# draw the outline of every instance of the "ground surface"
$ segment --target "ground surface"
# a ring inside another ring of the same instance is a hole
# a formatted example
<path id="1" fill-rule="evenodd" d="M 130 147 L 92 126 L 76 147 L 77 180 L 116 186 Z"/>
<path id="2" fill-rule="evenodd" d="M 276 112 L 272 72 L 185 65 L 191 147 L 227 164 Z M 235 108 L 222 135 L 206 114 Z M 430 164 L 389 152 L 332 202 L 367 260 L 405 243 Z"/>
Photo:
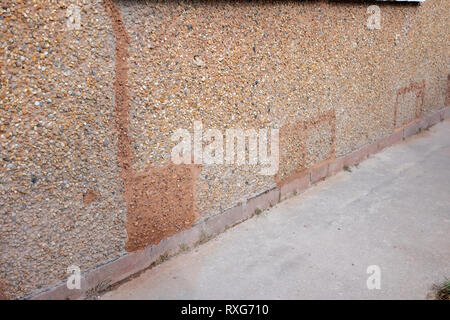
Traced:
<path id="1" fill-rule="evenodd" d="M 441 282 L 450 275 L 450 121 L 445 121 L 415 137 L 373 156 L 348 172 L 343 172 L 313 187 L 304 193 L 281 203 L 270 210 L 231 229 L 205 244 L 153 268 L 134 279 L 103 295 L 102 299 L 310 299 L 314 298 L 335 299 L 425 299 L 433 284 Z M 381 270 L 381 290 L 369 290 L 365 282 L 369 276 L 366 272 L 369 265 L 378 265 Z"/>

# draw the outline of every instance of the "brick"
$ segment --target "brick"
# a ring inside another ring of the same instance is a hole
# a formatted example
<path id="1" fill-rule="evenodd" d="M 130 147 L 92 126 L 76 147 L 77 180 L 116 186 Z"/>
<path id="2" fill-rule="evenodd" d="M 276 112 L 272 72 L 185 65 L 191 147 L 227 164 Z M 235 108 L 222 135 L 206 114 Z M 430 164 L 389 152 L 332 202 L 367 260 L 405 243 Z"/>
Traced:
<path id="1" fill-rule="evenodd" d="M 152 248 L 148 256 L 152 259 L 157 258 L 165 253 L 170 255 L 178 253 L 181 245 L 194 246 L 202 237 L 206 231 L 204 222 L 199 222 L 190 228 L 183 231 L 172 236 L 168 238 L 163 239 L 160 243 Z"/>
<path id="2" fill-rule="evenodd" d="M 379 143 L 375 142 L 366 145 L 357 150 L 354 151 L 347 155 L 343 158 L 344 164 L 344 166 L 353 166 L 361 162 L 367 158 L 371 155 L 377 153 L 378 151 L 378 144 Z"/>
<path id="3" fill-rule="evenodd" d="M 441 116 L 441 120 L 444 120 L 450 118 L 450 107 L 447 107 L 441 110 L 440 111 Z"/>
<path id="4" fill-rule="evenodd" d="M 113 261 L 107 263 L 93 270 L 89 270 L 84 273 L 82 269 L 81 288 L 79 289 L 68 289 L 66 283 L 64 282 L 46 291 L 31 297 L 32 300 L 53 300 L 78 299 L 83 297 L 89 289 L 93 288 L 102 281 L 108 281 L 112 284 L 117 282 L 143 269 L 141 263 L 143 256 L 143 250 L 136 253 L 129 253 Z"/>
<path id="5" fill-rule="evenodd" d="M 428 116 L 427 115 L 427 119 L 428 127 L 429 127 L 433 126 L 441 121 L 441 112 L 439 111 L 437 112 L 435 112 Z"/>
<path id="6" fill-rule="evenodd" d="M 95 287 L 102 282 L 107 282 L 112 284 L 122 280 L 148 267 L 153 261 L 149 261 L 144 251 L 142 250 L 133 253 L 129 253 L 111 262 L 105 264 L 93 270 L 90 270 L 86 275 L 86 286 L 83 287 L 84 291 Z"/>
<path id="7" fill-rule="evenodd" d="M 84 293 L 84 290 L 79 290 L 75 289 L 71 290 L 68 289 L 66 284 L 65 282 L 63 283 L 58 285 L 54 287 L 47 291 L 39 293 L 29 299 L 34 300 L 67 300 L 65 299 L 73 300 L 78 299 L 82 297 Z M 81 286 L 83 289 L 83 283 L 84 281 L 82 279 L 82 286 Z"/>
<path id="8" fill-rule="evenodd" d="M 323 163 L 316 166 L 311 169 L 310 174 L 311 184 L 313 184 L 317 182 L 326 178 L 328 173 L 328 163 Z"/>
<path id="9" fill-rule="evenodd" d="M 372 155 L 377 153 L 378 151 L 378 143 L 376 140 L 375 142 L 367 144 L 361 148 L 361 155 L 362 159 L 365 159 Z"/>
<path id="10" fill-rule="evenodd" d="M 397 130 L 393 133 L 381 139 L 378 143 L 378 149 L 379 151 L 383 149 L 391 146 L 394 144 L 403 140 L 404 132 L 404 130 Z"/>
<path id="11" fill-rule="evenodd" d="M 205 225 L 205 230 L 208 234 L 213 235 L 218 234 L 226 230 L 226 228 L 231 226 L 243 220 L 243 214 L 242 205 L 240 204 L 225 211 L 207 219 L 206 218 Z"/>
<path id="12" fill-rule="evenodd" d="M 258 209 L 262 211 L 267 209 L 272 206 L 278 203 L 280 199 L 280 188 L 275 188 L 249 199 L 243 208 L 243 215 L 244 219 L 250 217 L 254 214 L 256 209 Z"/>
<path id="13" fill-rule="evenodd" d="M 428 128 L 429 126 L 428 119 L 426 118 L 422 118 L 424 119 L 419 120 L 419 125 L 420 131 L 422 131 Z"/>
<path id="14" fill-rule="evenodd" d="M 344 164 L 344 159 L 342 156 L 341 158 L 337 158 L 330 162 L 328 166 L 328 171 L 327 176 L 329 177 L 336 174 L 341 171 L 343 170 Z"/>
<path id="15" fill-rule="evenodd" d="M 367 150 L 365 150 L 361 148 L 361 149 L 356 150 L 348 154 L 344 157 L 344 166 L 353 166 L 359 163 L 365 159 L 367 155 Z"/>
<path id="16" fill-rule="evenodd" d="M 281 186 L 280 195 L 280 199 L 285 199 L 294 194 L 302 192 L 307 189 L 310 185 L 310 173 L 308 172 L 303 174 L 294 180 Z"/>
<path id="17" fill-rule="evenodd" d="M 405 139 L 411 136 L 416 134 L 420 131 L 421 125 L 419 122 L 414 122 L 409 124 L 403 129 L 403 133 L 404 132 L 403 136 Z"/>

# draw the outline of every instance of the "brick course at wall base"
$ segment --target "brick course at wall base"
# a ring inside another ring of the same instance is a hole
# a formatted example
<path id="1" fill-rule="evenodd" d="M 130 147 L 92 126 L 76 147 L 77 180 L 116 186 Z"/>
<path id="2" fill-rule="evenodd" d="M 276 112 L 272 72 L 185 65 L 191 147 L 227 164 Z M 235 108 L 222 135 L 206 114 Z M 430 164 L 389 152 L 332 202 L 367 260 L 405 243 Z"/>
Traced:
<path id="1" fill-rule="evenodd" d="M 85 298 L 95 288 L 104 283 L 111 285 L 124 281 L 133 275 L 147 269 L 188 248 L 192 248 L 214 237 L 232 227 L 242 222 L 288 198 L 304 191 L 314 184 L 343 170 L 344 166 L 354 166 L 370 156 L 434 125 L 441 121 L 450 118 L 450 106 L 417 120 L 370 144 L 364 146 L 342 157 L 325 161 L 280 187 L 276 187 L 261 194 L 255 196 L 240 204 L 196 224 L 188 229 L 163 240 L 159 244 L 149 246 L 145 249 L 130 253 L 87 272 L 82 275 L 81 290 L 69 290 L 64 282 L 59 285 L 26 298 L 39 300 L 50 299 L 76 299 Z"/>

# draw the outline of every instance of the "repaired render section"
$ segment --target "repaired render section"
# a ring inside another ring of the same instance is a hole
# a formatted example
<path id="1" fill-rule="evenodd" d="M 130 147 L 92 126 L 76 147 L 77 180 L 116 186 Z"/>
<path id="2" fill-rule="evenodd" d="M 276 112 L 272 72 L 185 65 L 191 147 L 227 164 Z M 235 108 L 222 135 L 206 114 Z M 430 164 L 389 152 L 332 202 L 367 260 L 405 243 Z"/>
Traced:
<path id="1" fill-rule="evenodd" d="M 121 175 L 124 186 L 124 197 L 127 207 L 127 215 L 126 228 L 127 234 L 126 251 L 132 251 L 144 248 L 149 245 L 157 243 L 162 239 L 188 227 L 194 222 L 197 216 L 196 211 L 194 195 L 197 168 L 189 166 L 175 166 L 149 167 L 141 171 L 136 170 L 133 166 L 133 161 L 136 157 L 135 147 L 129 133 L 129 117 L 130 99 L 128 85 L 129 62 L 128 64 L 130 38 L 122 20 L 122 16 L 116 4 L 110 0 L 104 0 L 103 4 L 113 24 L 113 29 L 116 41 L 115 56 L 116 61 L 115 70 L 115 102 L 116 120 L 118 132 L 118 142 L 117 153 L 121 171 Z"/>
<path id="2" fill-rule="evenodd" d="M 160 1 L 66 0 L 68 1 L 4 3 L 0 9 L 0 107 L 0 293 L 11 298 L 28 297 L 65 282 L 67 266 L 78 265 L 85 274 L 116 262 L 123 275 L 131 272 L 125 263 L 144 266 L 155 245 L 184 230 L 197 236 L 199 224 L 219 221 L 225 209 L 233 215 L 236 207 L 258 194 L 270 204 L 279 200 L 280 190 L 291 190 L 293 180 L 306 175 L 305 186 L 324 177 L 335 169 L 323 165 L 367 146 L 382 147 L 403 138 L 405 132 L 395 133 L 449 105 L 449 2 L 444 0 L 428 1 L 421 4 L 380 3 L 382 22 L 379 31 L 366 28 L 368 2 L 322 1 Z M 170 138 L 177 128 L 193 131 L 193 121 L 201 121 L 204 128 L 214 128 L 224 132 L 229 128 L 251 129 L 280 128 L 280 166 L 276 176 L 262 176 L 254 166 L 214 165 L 172 165 L 169 155 L 175 144 Z M 81 9 L 80 29 L 67 29 L 67 10 L 73 4 Z M 246 214 L 259 208 L 248 200 Z M 344 162 L 333 162 L 339 170 Z"/>

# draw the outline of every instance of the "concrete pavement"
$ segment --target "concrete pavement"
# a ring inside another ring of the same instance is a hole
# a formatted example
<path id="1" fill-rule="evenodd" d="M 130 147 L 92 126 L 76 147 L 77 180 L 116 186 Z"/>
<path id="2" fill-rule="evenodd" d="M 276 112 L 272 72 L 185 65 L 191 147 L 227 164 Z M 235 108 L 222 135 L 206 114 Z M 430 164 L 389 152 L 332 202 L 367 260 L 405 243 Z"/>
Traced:
<path id="1" fill-rule="evenodd" d="M 101 299 L 425 299 L 432 286 L 450 276 L 450 121 L 447 120 L 418 135 L 373 156 L 348 172 L 342 172 L 312 187 L 302 194 L 289 199 L 253 218 L 229 230 L 208 242 L 144 272 L 139 276 L 104 294 Z M 366 283 L 368 277 L 367 268 L 372 265 L 379 266 L 381 273 L 381 289 L 368 290 Z"/>

